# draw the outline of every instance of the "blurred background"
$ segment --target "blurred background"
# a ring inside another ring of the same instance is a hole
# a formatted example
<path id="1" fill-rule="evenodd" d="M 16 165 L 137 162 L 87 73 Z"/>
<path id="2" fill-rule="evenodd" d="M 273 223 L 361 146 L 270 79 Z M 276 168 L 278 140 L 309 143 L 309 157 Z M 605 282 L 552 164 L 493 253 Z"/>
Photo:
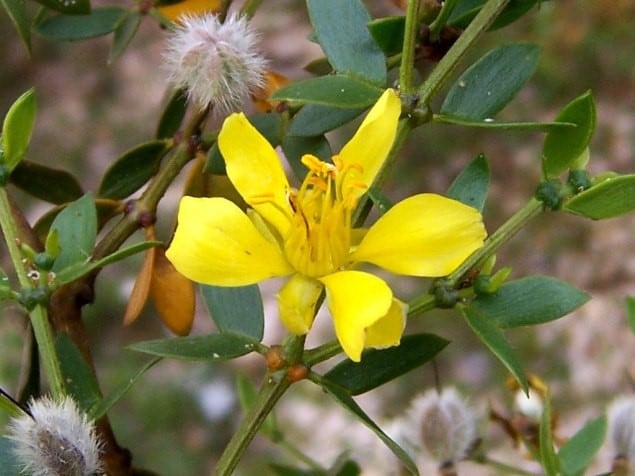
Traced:
<path id="1" fill-rule="evenodd" d="M 514 278 L 543 273 L 563 279 L 590 293 L 592 300 L 573 314 L 538 328 L 520 329 L 507 333 L 529 371 L 536 373 L 550 386 L 559 420 L 557 433 L 567 437 L 581 427 L 587 419 L 601 414 L 614 396 L 635 391 L 635 337 L 626 320 L 625 297 L 635 295 L 635 215 L 596 223 L 560 213 L 545 213 L 518 234 L 498 255 L 499 266 L 512 266 Z M 38 113 L 29 159 L 74 172 L 86 190 L 95 190 L 106 168 L 127 149 L 152 137 L 168 87 L 160 61 L 166 33 L 148 16 L 127 51 L 113 64 L 107 65 L 110 36 L 77 43 L 54 43 L 34 36 L 31 58 L 4 12 L 0 17 L 0 108 L 2 115 L 20 94 L 33 85 L 37 91 Z M 498 118 L 524 120 L 551 120 L 566 103 L 591 88 L 598 108 L 598 126 L 591 147 L 591 174 L 612 170 L 624 173 L 635 172 L 635 3 L 630 0 L 547 0 L 516 23 L 486 35 L 461 69 L 501 42 L 531 41 L 544 48 L 536 75 Z M 163 360 L 147 373 L 109 414 L 120 444 L 131 449 L 135 464 L 166 476 L 208 474 L 240 417 L 233 379 L 238 372 L 258 383 L 264 369 L 261 358 L 249 356 L 217 366 Z M 494 230 L 532 195 L 540 175 L 541 134 L 475 131 L 457 126 L 425 125 L 413 134 L 390 178 L 386 194 L 395 200 L 420 191 L 444 192 L 461 169 L 479 153 L 484 153 L 492 169 L 492 185 L 484 213 L 488 229 Z M 435 312 L 411 321 L 408 330 L 435 333 L 453 342 L 436 360 L 436 372 L 430 364 L 359 399 L 360 405 L 380 423 L 402 414 L 413 397 L 436 384 L 458 386 L 481 416 L 484 446 L 500 459 L 534 469 L 497 426 L 486 421 L 488 404 L 508 415 L 513 396 L 505 386 L 506 373 L 453 312 Z M 327 400 L 315 386 L 301 383 L 283 399 L 277 413 L 282 431 L 311 457 L 329 466 L 342 450 L 361 463 L 365 474 L 398 474 L 392 456 L 372 434 Z M 133 373 L 148 358 L 124 349 L 130 343 L 169 335 L 149 304 L 141 318 L 130 327 L 122 327 L 122 317 L 141 256 L 105 269 L 97 281 L 97 299 L 85 311 L 102 388 L 106 393 Z M 253 19 L 262 36 L 262 47 L 273 69 L 293 79 L 309 76 L 302 68 L 322 53 L 308 38 L 310 30 L 303 1 L 268 0 Z M 12 393 L 19 379 L 24 327 L 22 315 L 7 305 L 0 310 L 0 387 Z M 295 463 L 294 459 L 262 438 L 255 439 L 241 468 L 241 474 L 267 474 L 268 462 Z M 159 239 L 168 239 L 181 187 L 177 182 L 160 205 Z M 14 195 L 33 223 L 51 207 L 14 189 Z M 364 1 L 374 16 L 402 13 L 390 0 Z M 426 281 L 410 280 L 396 284 L 404 300 L 427 287 Z M 271 308 L 264 342 L 276 343 L 283 334 Z M 331 333 L 329 319 L 319 319 L 309 342 L 321 342 Z M 211 332 L 215 327 L 200 305 L 193 333 Z M 612 448 L 606 444 L 593 470 L 609 470 Z M 466 463 L 464 474 L 497 474 Z M 275 292 L 277 284 L 266 283 L 262 294 Z M 333 149 L 338 151 L 341 137 L 332 136 Z M 0 428 L 7 419 L 0 413 Z M 110 4 L 131 5 L 119 0 Z"/>

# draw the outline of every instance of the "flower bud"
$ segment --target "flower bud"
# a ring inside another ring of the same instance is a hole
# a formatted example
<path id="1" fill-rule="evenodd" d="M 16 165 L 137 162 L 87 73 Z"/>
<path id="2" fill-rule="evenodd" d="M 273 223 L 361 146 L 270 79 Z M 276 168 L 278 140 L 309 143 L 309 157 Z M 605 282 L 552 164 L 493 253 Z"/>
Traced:
<path id="1" fill-rule="evenodd" d="M 185 88 L 191 101 L 201 109 L 211 106 L 218 108 L 223 114 L 239 109 L 248 96 L 264 85 L 264 79 L 266 60 L 256 51 L 257 37 L 244 17 L 230 16 L 222 24 L 216 15 L 207 14 L 199 17 L 181 17 L 178 25 L 169 39 L 164 58 L 171 82 L 176 87 Z"/>
<path id="2" fill-rule="evenodd" d="M 15 442 L 14 451 L 22 467 L 22 472 L 34 476 L 91 476 L 102 474 L 99 456 L 101 444 L 97 437 L 93 424 L 70 397 L 66 397 L 58 403 L 47 397 L 32 401 L 29 405 L 29 414 L 25 413 L 12 419 L 9 425 L 9 438 Z"/>

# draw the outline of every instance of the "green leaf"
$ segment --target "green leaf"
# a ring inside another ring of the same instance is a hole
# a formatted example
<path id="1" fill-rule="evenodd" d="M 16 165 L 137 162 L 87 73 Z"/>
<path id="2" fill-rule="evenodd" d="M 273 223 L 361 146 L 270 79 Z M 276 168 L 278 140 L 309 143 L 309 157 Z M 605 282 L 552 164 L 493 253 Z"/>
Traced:
<path id="1" fill-rule="evenodd" d="M 483 119 L 490 118 L 506 106 L 531 76 L 535 71 L 540 53 L 540 46 L 528 43 L 514 43 L 507 45 L 499 46 L 488 53 L 464 72 L 451 88 L 446 97 L 441 108 L 442 114 L 474 119 Z"/>
<path id="2" fill-rule="evenodd" d="M 2 130 L 2 141 L 3 161 L 9 171 L 12 171 L 23 157 L 29 145 L 35 120 L 36 110 L 37 109 L 34 89 L 30 89 L 24 93 L 12 104 L 7 113 L 4 120 Z"/>
<path id="3" fill-rule="evenodd" d="M 55 342 L 56 350 L 58 356 L 66 390 L 74 399 L 78 404 L 81 409 L 87 412 L 101 401 L 101 394 L 95 376 L 79 350 L 67 334 L 59 334 Z"/>
<path id="4" fill-rule="evenodd" d="M 170 338 L 139 342 L 127 347 L 135 351 L 163 357 L 183 360 L 217 362 L 234 358 L 244 355 L 253 351 L 258 342 L 243 335 L 228 334 L 213 334 L 201 336 L 193 336 Z"/>
<path id="5" fill-rule="evenodd" d="M 210 315 L 221 332 L 239 334 L 259 341 L 263 338 L 264 326 L 264 311 L 262 298 L 257 284 L 247 286 L 235 287 L 224 287 L 204 285 L 199 285 L 206 308 Z"/>
<path id="6" fill-rule="evenodd" d="M 381 350 L 373 349 L 365 351 L 361 362 L 355 363 L 347 359 L 337 365 L 324 375 L 325 378 L 345 389 L 354 396 L 364 393 L 392 380 L 424 364 L 429 361 L 445 348 L 449 341 L 432 334 L 417 334 L 404 337 L 399 346 Z"/>
<path id="7" fill-rule="evenodd" d="M 501 330 L 494 324 L 490 318 L 479 310 L 473 307 L 464 307 L 462 311 L 464 318 L 472 330 L 476 335 L 502 363 L 516 379 L 523 391 L 528 392 L 528 387 L 527 379 L 521 364 L 512 348 L 505 338 Z"/>
<path id="8" fill-rule="evenodd" d="M 98 419 L 105 415 L 133 386 L 141 376 L 162 359 L 159 357 L 155 357 L 141 367 L 132 377 L 128 378 L 113 391 L 90 410 L 89 415 L 92 419 Z"/>
<path id="9" fill-rule="evenodd" d="M 78 263 L 86 261 L 91 256 L 95 244 L 97 229 L 97 214 L 93 198 L 89 193 L 71 203 L 55 217 L 50 229 L 58 230 L 59 237 L 60 253 L 55 262 L 52 270 L 57 272 Z"/>
<path id="10" fill-rule="evenodd" d="M 31 52 L 31 21 L 28 17 L 27 13 L 25 0 L 0 0 L 0 3 L 4 8 L 15 27 L 22 41 L 30 54 Z"/>
<path id="11" fill-rule="evenodd" d="M 607 428 L 607 420 L 605 416 L 601 416 L 593 420 L 587 422 L 583 428 L 574 435 L 563 445 L 558 454 L 561 471 L 564 476 L 571 476 L 580 475 L 584 472 L 596 453 L 597 453 L 603 444 Z"/>
<path id="12" fill-rule="evenodd" d="M 86 261 L 77 263 L 63 269 L 56 274 L 56 282 L 59 286 L 76 280 L 95 270 L 117 261 L 124 259 L 129 256 L 145 250 L 151 247 L 162 244 L 162 242 L 156 241 L 143 241 L 118 250 L 116 252 L 109 255 L 96 261 Z"/>
<path id="13" fill-rule="evenodd" d="M 392 16 L 373 20 L 368 23 L 368 28 L 373 38 L 377 44 L 387 56 L 391 56 L 401 52 L 403 45 L 405 26 L 405 16 Z"/>
<path id="14" fill-rule="evenodd" d="M 593 219 L 603 219 L 615 217 L 627 214 L 635 210 L 635 174 L 608 178 L 586 190 L 576 195 L 566 202 L 563 208 L 567 211 Z"/>
<path id="15" fill-rule="evenodd" d="M 84 193 L 78 181 L 73 175 L 66 171 L 49 167 L 27 160 L 22 160 L 16 167 L 11 175 L 10 180 L 12 184 L 29 194 L 39 199 L 55 204 L 62 204 L 74 201 L 81 197 Z"/>
<path id="16" fill-rule="evenodd" d="M 382 93 L 382 89 L 363 81 L 344 75 L 333 75 L 314 78 L 296 82 L 278 90 L 272 95 L 271 99 L 280 101 L 280 100 L 303 104 L 316 104 L 346 109 L 365 108 L 376 102 Z"/>
<path id="17" fill-rule="evenodd" d="M 323 135 L 311 137 L 300 137 L 287 135 L 284 139 L 282 145 L 282 149 L 289 164 L 300 181 L 304 179 L 308 171 L 306 167 L 301 162 L 302 155 L 311 154 L 326 162 L 331 163 L 332 152 L 329 144 L 327 140 Z"/>
<path id="18" fill-rule="evenodd" d="M 379 439 L 388 447 L 410 473 L 414 475 L 420 475 L 415 464 L 407 453 L 382 430 L 357 404 L 345 389 L 326 379 L 320 379 L 317 383 L 341 405 L 362 422 L 367 427 L 376 434 Z"/>
<path id="19" fill-rule="evenodd" d="M 106 35 L 114 31 L 122 18 L 127 12 L 127 10 L 117 7 L 94 8 L 91 13 L 86 15 L 57 15 L 50 17 L 35 25 L 34 30 L 40 35 L 51 40 L 60 41 L 74 41 Z"/>
<path id="20" fill-rule="evenodd" d="M 508 4 L 492 24 L 489 29 L 490 31 L 501 28 L 517 20 L 530 10 L 537 4 L 546 0 L 510 0 Z M 464 29 L 478 13 L 487 0 L 464 0 L 456 3 L 457 5 L 450 16 L 449 23 Z"/>
<path id="21" fill-rule="evenodd" d="M 166 150 L 166 140 L 154 140 L 137 146 L 126 152 L 112 164 L 103 177 L 99 187 L 98 196 L 102 198 L 123 199 L 138 191 L 159 169 L 161 160 Z"/>
<path id="22" fill-rule="evenodd" d="M 256 401 L 258 393 L 257 389 L 249 378 L 242 374 L 237 374 L 236 381 L 237 393 L 242 410 L 246 413 L 252 408 Z M 276 422 L 275 413 L 271 410 L 260 427 L 260 432 L 275 442 L 281 439 L 281 436 Z"/>
<path id="23" fill-rule="evenodd" d="M 307 104 L 294 116 L 289 129 L 288 134 L 292 136 L 318 136 L 330 131 L 347 123 L 362 113 L 365 109 L 343 109 L 338 107 L 334 107 L 311 104 Z"/>
<path id="24" fill-rule="evenodd" d="M 24 474 L 21 472 L 22 466 L 15 455 L 14 446 L 14 442 L 8 438 L 0 435 L 0 469 L 1 467 L 3 476 L 20 476 Z"/>
<path id="25" fill-rule="evenodd" d="M 559 460 L 556 454 L 553 442 L 551 408 L 551 399 L 550 395 L 547 395 L 544 400 L 544 406 L 539 429 L 539 441 L 540 459 L 547 476 L 559 476 L 560 474 Z"/>
<path id="26" fill-rule="evenodd" d="M 456 178 L 449 187 L 447 194 L 448 197 L 457 200 L 482 212 L 483 210 L 489 187 L 490 181 L 490 170 L 486 159 L 483 154 L 479 154 Z"/>
<path id="27" fill-rule="evenodd" d="M 373 39 L 367 26 L 371 19 L 370 15 L 360 0 L 306 0 L 311 23 L 316 37 L 334 70 L 339 73 L 349 73 L 380 85 L 384 85 L 387 74 L 384 55 Z"/>
<path id="28" fill-rule="evenodd" d="M 593 97 L 590 90 L 571 102 L 563 108 L 556 118 L 555 122 L 567 122 L 576 124 L 577 128 L 565 128 L 552 130 L 545 136 L 542 153 L 543 172 L 546 178 L 555 178 L 570 167 L 573 162 L 583 153 L 589 144 L 596 126 L 596 111 Z"/>
<path id="29" fill-rule="evenodd" d="M 177 131 L 178 131 L 187 110 L 188 101 L 187 100 L 187 91 L 184 89 L 177 89 L 172 95 L 164 109 L 158 124 L 156 134 L 156 138 L 172 138 Z"/>
<path id="30" fill-rule="evenodd" d="M 626 298 L 627 314 L 627 319 L 631 328 L 632 332 L 635 333 L 635 297 L 630 297 L 630 296 Z"/>
<path id="31" fill-rule="evenodd" d="M 141 19 L 141 15 L 139 11 L 132 10 L 124 14 L 120 19 L 116 26 L 108 62 L 110 65 L 124 52 L 137 32 Z"/>
<path id="32" fill-rule="evenodd" d="M 468 127 L 474 127 L 493 130 L 507 130 L 523 132 L 547 132 L 564 128 L 570 128 L 577 127 L 575 123 L 559 122 L 499 122 L 489 118 L 483 119 L 473 119 L 441 114 L 435 114 L 433 117 L 433 122 L 446 124 L 457 125 Z"/>
<path id="33" fill-rule="evenodd" d="M 35 0 L 40 4 L 53 10 L 62 13 L 70 15 L 85 15 L 91 12 L 90 0 Z"/>
<path id="34" fill-rule="evenodd" d="M 551 277 L 543 276 L 532 276 L 503 284 L 494 294 L 477 296 L 469 306 L 494 321 L 500 327 L 507 328 L 536 325 L 557 319 L 571 312 L 585 303 L 590 299 L 588 295 L 567 283 Z"/>

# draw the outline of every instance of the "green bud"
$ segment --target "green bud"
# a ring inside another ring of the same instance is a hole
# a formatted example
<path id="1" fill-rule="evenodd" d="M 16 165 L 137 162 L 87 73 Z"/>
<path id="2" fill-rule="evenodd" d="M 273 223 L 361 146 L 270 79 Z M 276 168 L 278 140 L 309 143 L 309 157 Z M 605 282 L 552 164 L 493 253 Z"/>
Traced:
<path id="1" fill-rule="evenodd" d="M 493 293 L 497 292 L 500 287 L 504 284 L 511 273 L 512 269 L 511 267 L 504 267 L 497 271 L 490 279 L 490 292 Z"/>
<path id="2" fill-rule="evenodd" d="M 56 259 L 46 252 L 41 252 L 36 255 L 33 261 L 36 266 L 41 269 L 45 271 L 50 271 L 54 264 Z"/>
<path id="3" fill-rule="evenodd" d="M 453 308 L 457 304 L 459 300 L 459 295 L 457 291 L 452 288 L 449 284 L 444 281 L 438 281 L 435 285 L 433 289 L 433 293 L 435 297 L 435 300 L 437 307 L 447 309 Z"/>
<path id="4" fill-rule="evenodd" d="M 574 170 L 572 169 L 569 174 L 568 180 L 568 184 L 574 189 L 574 193 L 579 193 L 591 187 L 592 184 L 588 172 L 585 170 Z"/>
<path id="5" fill-rule="evenodd" d="M 492 293 L 491 288 L 491 277 L 487 275 L 479 275 L 475 280 L 473 285 L 473 289 L 476 295 L 480 296 L 484 295 L 488 295 Z"/>
<path id="6" fill-rule="evenodd" d="M 561 195 L 562 185 L 559 180 L 555 179 L 540 182 L 535 194 L 536 199 L 542 202 L 545 209 L 558 210 L 562 203 L 562 199 Z"/>

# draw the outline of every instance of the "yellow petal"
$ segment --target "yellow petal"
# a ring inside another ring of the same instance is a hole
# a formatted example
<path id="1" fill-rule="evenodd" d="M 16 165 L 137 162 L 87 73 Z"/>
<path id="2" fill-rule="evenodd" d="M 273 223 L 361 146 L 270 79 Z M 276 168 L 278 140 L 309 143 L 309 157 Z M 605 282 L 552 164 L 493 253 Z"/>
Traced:
<path id="1" fill-rule="evenodd" d="M 268 241 L 263 237 L 245 214 L 233 203 L 223 198 L 202 198 L 184 197 L 180 202 L 177 227 L 172 243 L 165 254 L 179 272 L 191 280 L 206 284 L 221 286 L 238 286 L 252 284 L 272 277 L 289 275 L 292 270 L 276 245 Z"/>
<path id="2" fill-rule="evenodd" d="M 369 262 L 395 273 L 408 275 L 433 277 L 444 276 L 452 272 L 471 254 L 483 245 L 486 234 L 480 213 L 475 209 L 454 200 L 434 194 L 419 194 L 406 199 L 395 205 L 370 228 L 358 247 L 351 255 L 352 260 L 358 262 Z"/>
<path id="3" fill-rule="evenodd" d="M 392 302 L 392 291 L 382 279 L 367 273 L 359 271 L 341 271 L 320 278 L 326 289 L 326 299 L 334 324 L 336 335 L 344 351 L 351 360 L 359 363 L 366 338 L 366 329 L 372 325 L 388 312 Z"/>
<path id="4" fill-rule="evenodd" d="M 297 335 L 302 335 L 307 333 L 311 328 L 316 311 L 316 306 L 323 289 L 323 284 L 314 279 L 296 273 L 282 288 L 277 296 L 279 308 L 280 318 L 289 331 Z"/>
<path id="5" fill-rule="evenodd" d="M 177 3 L 173 3 L 166 5 L 158 6 L 157 9 L 162 15 L 171 21 L 177 21 L 179 17 L 188 16 L 200 16 L 209 13 L 213 13 L 219 10 L 220 6 L 220 0 L 186 0 Z"/>
<path id="6" fill-rule="evenodd" d="M 366 334 L 365 347 L 384 348 L 399 345 L 405 326 L 408 308 L 407 304 L 393 298 L 391 306 L 387 314 L 385 315 L 366 330 Z"/>
<path id="7" fill-rule="evenodd" d="M 225 121 L 218 137 L 218 145 L 226 163 L 226 170 L 230 179 L 245 201 L 273 226 L 284 237 L 289 227 L 292 210 L 287 198 L 289 185 L 279 158 L 275 151 L 266 139 L 254 128 L 243 114 L 231 114 Z"/>
<path id="8" fill-rule="evenodd" d="M 371 185 L 382 166 L 392 146 L 396 133 L 398 121 L 401 111 L 401 102 L 393 89 L 387 89 L 370 111 L 351 140 L 344 146 L 339 155 L 343 166 L 357 164 L 362 167 L 361 173 L 347 175 L 347 179 L 359 182 L 367 187 Z M 345 182 L 344 189 L 349 190 L 357 197 L 361 196 L 366 190 L 359 187 L 348 187 Z"/>

